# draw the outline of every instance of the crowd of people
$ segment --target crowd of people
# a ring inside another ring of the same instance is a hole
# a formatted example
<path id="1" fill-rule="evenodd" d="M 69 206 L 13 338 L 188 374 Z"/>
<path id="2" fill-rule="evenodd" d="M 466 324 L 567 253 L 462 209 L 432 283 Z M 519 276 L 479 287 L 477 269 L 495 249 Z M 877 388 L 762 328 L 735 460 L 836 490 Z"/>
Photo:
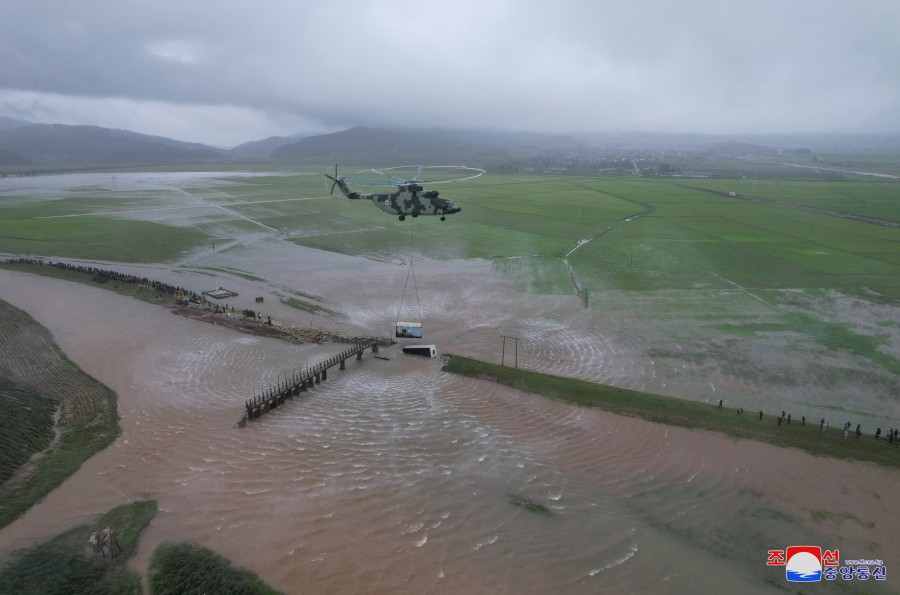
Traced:
<path id="1" fill-rule="evenodd" d="M 13 264 L 53 267 L 59 269 L 77 272 L 92 276 L 92 280 L 104 283 L 110 280 L 123 283 L 135 284 L 152 289 L 158 293 L 173 296 L 192 296 L 196 299 L 201 298 L 197 294 L 179 286 L 175 286 L 147 278 L 118 272 L 97 267 L 78 265 L 62 262 L 46 261 L 42 259 L 26 258 L 8 258 L 7 262 Z"/>
<path id="2" fill-rule="evenodd" d="M 851 433 L 855 433 L 857 440 L 863 435 L 861 424 L 857 424 L 854 431 L 851 421 L 847 421 L 843 427 L 843 433 L 844 439 L 847 439 Z M 892 444 L 896 442 L 900 443 L 900 429 L 896 428 L 891 428 L 886 432 L 885 437 L 888 443 Z M 783 424 L 790 425 L 792 421 L 792 415 L 782 410 L 780 416 L 776 415 L 776 422 L 778 426 L 782 426 Z M 819 425 L 819 429 L 824 432 L 830 431 L 831 422 L 822 417 Z M 873 437 L 876 439 L 881 439 L 882 429 L 877 427 Z M 736 409 L 736 415 L 740 416 L 744 414 L 744 410 L 741 406 Z M 764 417 L 764 413 L 761 409 L 758 413 L 758 421 L 762 421 Z M 805 426 L 806 419 L 804 414 L 800 419 L 800 425 Z M 720 399 L 718 405 L 719 410 L 723 408 L 723 400 Z"/>
<path id="3" fill-rule="evenodd" d="M 98 283 L 114 282 L 138 285 L 138 292 L 147 289 L 154 291 L 157 298 L 163 295 L 174 297 L 177 304 L 206 311 L 216 315 L 232 318 L 236 315 L 242 315 L 246 321 L 254 320 L 266 326 L 274 326 L 271 316 L 248 308 L 237 309 L 227 304 L 220 305 L 208 300 L 205 294 L 192 291 L 182 287 L 143 277 L 100 268 L 38 258 L 13 257 L 6 259 L 6 263 L 40 267 L 50 267 L 90 275 L 92 280 Z M 303 341 L 329 342 L 335 341 L 355 344 L 367 340 L 374 339 L 382 345 L 390 345 L 392 341 L 383 337 L 359 336 L 350 336 L 341 332 L 324 329 L 305 329 L 297 327 L 290 327 L 300 331 L 296 336 L 296 340 Z M 257 298 L 257 302 L 261 302 L 263 298 Z"/>
<path id="4" fill-rule="evenodd" d="M 890 428 L 887 433 L 886 436 L 887 441 L 892 444 L 896 442 L 900 442 L 900 429 L 896 428 Z M 876 431 L 875 437 L 879 439 L 881 432 L 881 428 L 879 427 Z"/>
<path id="5" fill-rule="evenodd" d="M 77 265 L 59 261 L 55 262 L 37 258 L 8 258 L 7 263 L 44 267 L 50 267 L 90 275 L 92 280 L 99 283 L 113 282 L 138 285 L 140 292 L 145 288 L 155 292 L 156 296 L 166 295 L 175 298 L 179 304 L 188 305 L 194 304 L 199 307 L 211 310 L 216 314 L 224 314 L 228 312 L 228 306 L 222 306 L 208 302 L 205 296 L 181 287 L 144 277 L 91 266 Z M 244 316 L 262 319 L 262 315 L 251 310 L 244 310 Z M 231 313 L 235 308 L 230 307 Z"/>

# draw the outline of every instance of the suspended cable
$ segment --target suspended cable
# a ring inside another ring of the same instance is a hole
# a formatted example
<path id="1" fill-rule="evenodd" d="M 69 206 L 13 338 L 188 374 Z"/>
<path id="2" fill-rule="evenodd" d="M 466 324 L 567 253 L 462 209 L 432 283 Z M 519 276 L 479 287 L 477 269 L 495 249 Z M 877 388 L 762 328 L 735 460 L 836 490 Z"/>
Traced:
<path id="1" fill-rule="evenodd" d="M 413 257 L 414 253 L 414 227 L 412 222 L 413 218 L 410 223 L 410 245 L 409 260 L 410 264 L 402 293 L 396 321 L 396 336 L 416 336 L 416 338 L 421 338 L 421 332 L 422 310 L 415 278 Z M 412 278 L 417 305 L 419 322 L 417 325 L 419 328 L 415 330 L 408 328 L 401 329 L 400 320 L 410 277 Z"/>

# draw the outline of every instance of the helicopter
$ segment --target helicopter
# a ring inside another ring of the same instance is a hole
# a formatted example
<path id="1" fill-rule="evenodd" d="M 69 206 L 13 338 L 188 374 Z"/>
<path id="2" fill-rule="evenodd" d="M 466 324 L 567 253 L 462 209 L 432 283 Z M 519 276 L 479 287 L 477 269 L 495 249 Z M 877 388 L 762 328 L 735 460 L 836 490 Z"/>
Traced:
<path id="1" fill-rule="evenodd" d="M 417 165 L 365 170 L 352 175 L 338 175 L 336 164 L 333 175 L 325 173 L 326 179 L 331 181 L 330 195 L 336 187 L 350 200 L 365 199 L 370 200 L 382 211 L 395 215 L 403 222 L 408 215 L 414 218 L 423 215 L 439 215 L 441 221 L 445 221 L 447 215 L 461 212 L 461 207 L 451 200 L 440 197 L 438 190 L 426 190 L 423 184 L 435 184 L 457 182 L 472 179 L 486 173 L 483 169 L 460 166 L 431 166 Z M 389 186 L 396 186 L 397 190 L 390 192 L 361 193 L 351 188 L 349 184 L 374 188 Z"/>

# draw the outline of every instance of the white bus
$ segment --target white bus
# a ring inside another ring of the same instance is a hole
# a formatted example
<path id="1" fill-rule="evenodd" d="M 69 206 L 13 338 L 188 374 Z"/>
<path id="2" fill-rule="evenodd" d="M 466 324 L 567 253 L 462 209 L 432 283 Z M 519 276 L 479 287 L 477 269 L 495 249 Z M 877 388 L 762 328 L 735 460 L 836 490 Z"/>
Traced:
<path id="1" fill-rule="evenodd" d="M 430 345 L 414 345 L 404 346 L 402 349 L 405 354 L 417 355 L 432 358 L 436 356 L 437 354 L 436 346 L 432 344 Z"/>

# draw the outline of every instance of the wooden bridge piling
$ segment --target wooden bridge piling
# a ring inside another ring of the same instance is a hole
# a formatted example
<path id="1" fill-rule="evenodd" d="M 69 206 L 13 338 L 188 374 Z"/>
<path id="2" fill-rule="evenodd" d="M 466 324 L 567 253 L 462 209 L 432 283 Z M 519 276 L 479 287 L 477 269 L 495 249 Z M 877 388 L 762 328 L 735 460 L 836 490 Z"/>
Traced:
<path id="1" fill-rule="evenodd" d="M 339 370 L 345 370 L 345 360 L 354 355 L 358 361 L 362 359 L 362 354 L 366 349 L 371 348 L 373 353 L 378 353 L 378 344 L 376 340 L 371 339 L 365 342 L 360 343 L 311 367 L 304 368 L 298 375 L 295 370 L 289 380 L 285 374 L 284 380 L 279 380 L 274 386 L 262 390 L 261 394 L 254 394 L 253 398 L 245 401 L 246 419 L 253 420 L 283 404 L 286 399 L 290 399 L 327 380 L 327 370 L 335 365 L 339 365 Z"/>

